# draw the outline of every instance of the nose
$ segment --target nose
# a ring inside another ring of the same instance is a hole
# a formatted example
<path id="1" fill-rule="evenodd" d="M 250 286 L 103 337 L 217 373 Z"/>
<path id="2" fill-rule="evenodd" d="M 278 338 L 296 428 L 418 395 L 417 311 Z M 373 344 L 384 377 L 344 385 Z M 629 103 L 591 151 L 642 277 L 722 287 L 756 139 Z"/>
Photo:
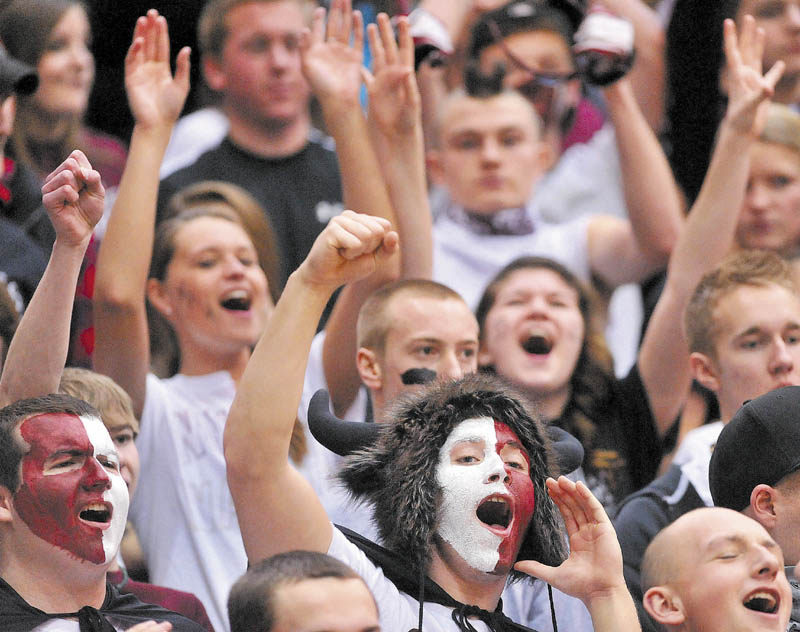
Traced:
<path id="1" fill-rule="evenodd" d="M 237 256 L 231 255 L 225 259 L 225 263 L 224 272 L 227 277 L 241 277 L 245 275 L 246 267 Z"/>
<path id="2" fill-rule="evenodd" d="M 486 483 L 494 483 L 501 481 L 507 483 L 510 481 L 510 477 L 506 471 L 505 464 L 499 454 L 493 451 L 486 458 L 488 470 L 486 478 Z"/>
<path id="3" fill-rule="evenodd" d="M 274 70 L 282 71 L 289 67 L 296 57 L 296 54 L 283 44 L 277 43 L 270 46 L 269 57 L 270 67 Z"/>
<path id="4" fill-rule="evenodd" d="M 453 351 L 443 354 L 442 360 L 437 368 L 437 374 L 440 378 L 449 379 L 458 379 L 464 376 L 464 369 L 459 361 L 456 351 L 454 349 Z"/>
<path id="5" fill-rule="evenodd" d="M 788 345 L 784 339 L 780 338 L 774 343 L 770 359 L 769 369 L 771 374 L 778 375 L 789 373 L 793 370 L 794 361 Z"/>
<path id="6" fill-rule="evenodd" d="M 794 29 L 800 29 L 800 4 L 795 2 L 790 2 L 786 9 L 787 15 L 787 21 L 790 27 Z"/>
<path id="7" fill-rule="evenodd" d="M 493 139 L 489 138 L 484 140 L 481 146 L 481 159 L 484 165 L 494 165 L 498 163 L 500 159 L 500 148 L 498 143 Z"/>
<path id="8" fill-rule="evenodd" d="M 745 199 L 746 210 L 753 212 L 765 211 L 769 208 L 770 202 L 770 197 L 766 188 L 766 187 L 759 183 L 753 183 L 748 189 Z"/>
<path id="9" fill-rule="evenodd" d="M 107 472 L 97 459 L 93 457 L 87 457 L 86 463 L 84 467 L 85 471 L 83 481 L 84 488 L 88 490 L 104 490 L 110 488 L 111 484 L 111 480 Z"/>
<path id="10" fill-rule="evenodd" d="M 758 546 L 758 556 L 755 568 L 755 575 L 761 577 L 774 577 L 782 567 L 777 556 L 772 549 L 762 546 Z"/>

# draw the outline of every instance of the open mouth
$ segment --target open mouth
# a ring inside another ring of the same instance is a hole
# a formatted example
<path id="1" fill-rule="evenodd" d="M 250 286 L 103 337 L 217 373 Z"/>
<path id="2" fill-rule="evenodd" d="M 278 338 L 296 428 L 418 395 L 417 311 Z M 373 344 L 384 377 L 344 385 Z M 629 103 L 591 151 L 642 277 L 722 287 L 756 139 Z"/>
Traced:
<path id="1" fill-rule="evenodd" d="M 85 522 L 97 525 L 107 525 L 110 523 L 112 515 L 112 511 L 110 507 L 104 503 L 93 503 L 86 506 L 79 514 L 80 519 Z"/>
<path id="2" fill-rule="evenodd" d="M 760 613 L 773 614 L 778 611 L 779 602 L 777 597 L 770 592 L 764 591 L 759 591 L 749 594 L 743 603 L 746 608 Z"/>
<path id="3" fill-rule="evenodd" d="M 552 350 L 553 342 L 546 336 L 542 334 L 534 334 L 523 340 L 522 345 L 523 349 L 528 353 L 534 355 L 547 355 Z"/>
<path id="4" fill-rule="evenodd" d="M 252 301 L 247 292 L 243 290 L 236 290 L 224 296 L 220 303 L 223 308 L 233 311 L 246 311 L 250 309 Z"/>
<path id="5" fill-rule="evenodd" d="M 506 529 L 510 524 L 513 516 L 511 508 L 506 499 L 499 497 L 489 497 L 480 503 L 476 511 L 477 518 L 485 524 L 495 529 Z"/>

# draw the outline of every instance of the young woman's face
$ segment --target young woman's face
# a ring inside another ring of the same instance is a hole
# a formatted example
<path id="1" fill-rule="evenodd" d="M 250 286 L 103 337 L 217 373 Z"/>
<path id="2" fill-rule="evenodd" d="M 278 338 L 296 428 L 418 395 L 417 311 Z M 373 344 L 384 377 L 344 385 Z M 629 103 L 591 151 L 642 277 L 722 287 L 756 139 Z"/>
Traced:
<path id="1" fill-rule="evenodd" d="M 480 365 L 494 365 L 498 374 L 508 379 L 536 399 L 547 399 L 551 397 L 565 397 L 569 390 L 569 383 L 582 349 L 585 333 L 584 321 L 580 311 L 578 292 L 565 282 L 559 274 L 547 268 L 529 268 L 518 270 L 510 274 L 498 289 L 496 299 L 485 320 L 479 359 Z"/>
<path id="2" fill-rule="evenodd" d="M 164 281 L 159 284 L 157 307 L 175 329 L 182 347 L 188 344 L 198 345 L 213 352 L 227 353 L 254 345 L 264 328 L 272 303 L 268 296 L 268 285 L 251 240 L 245 230 L 236 223 L 218 217 L 198 217 L 183 225 L 175 235 L 174 254 L 168 266 Z"/>
<path id="3" fill-rule="evenodd" d="M 778 143 L 757 142 L 751 151 L 751 165 L 746 194 L 736 233 L 737 244 L 743 248 L 772 250 L 787 254 L 796 250 L 800 244 L 800 154 L 786 146 Z"/>
<path id="4" fill-rule="evenodd" d="M 32 99 L 37 108 L 47 115 L 70 115 L 81 116 L 85 113 L 94 78 L 94 59 L 89 48 L 91 36 L 89 21 L 85 11 L 80 5 L 74 5 L 65 12 L 47 38 L 43 54 L 38 63 L 39 87 Z"/>

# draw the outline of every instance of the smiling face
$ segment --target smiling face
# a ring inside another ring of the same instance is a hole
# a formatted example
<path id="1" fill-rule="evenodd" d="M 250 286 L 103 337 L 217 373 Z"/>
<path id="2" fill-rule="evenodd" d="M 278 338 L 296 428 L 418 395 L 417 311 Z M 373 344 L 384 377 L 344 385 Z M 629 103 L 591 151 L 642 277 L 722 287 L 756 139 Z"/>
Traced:
<path id="1" fill-rule="evenodd" d="M 432 174 L 448 191 L 454 202 L 473 212 L 487 214 L 524 205 L 531 194 L 534 185 L 546 168 L 546 149 L 540 138 L 537 120 L 531 106 L 518 94 L 508 92 L 489 98 L 474 98 L 467 96 L 454 96 L 446 104 L 440 120 L 440 149 L 430 154 Z"/>
<path id="2" fill-rule="evenodd" d="M 743 285 L 722 296 L 714 309 L 713 316 L 716 328 L 714 339 L 715 359 L 694 352 L 692 362 L 696 369 L 695 376 L 703 384 L 716 392 L 723 420 L 729 420 L 744 402 L 777 388 L 788 385 L 800 385 L 800 298 L 785 287 L 771 283 L 763 286 Z"/>
<path id="3" fill-rule="evenodd" d="M 751 165 L 746 194 L 736 233 L 737 245 L 742 248 L 774 250 L 786 254 L 795 253 L 800 245 L 800 156 L 797 151 L 778 143 L 757 142 L 751 151 Z"/>
<path id="4" fill-rule="evenodd" d="M 441 449 L 436 472 L 437 482 L 443 491 L 437 534 L 472 568 L 487 573 L 506 574 L 513 565 L 533 515 L 535 501 L 533 484 L 530 478 L 530 460 L 518 437 L 507 425 L 487 417 L 462 421 L 452 432 Z"/>
<path id="5" fill-rule="evenodd" d="M 116 555 L 122 538 L 127 517 L 129 499 L 127 489 L 119 471 L 118 458 L 111 438 L 100 420 L 94 417 L 80 417 L 64 413 L 33 415 L 19 425 L 20 436 L 30 449 L 21 461 L 21 485 L 13 496 L 15 511 L 34 535 L 82 560 L 95 564 L 109 564 Z"/>
<path id="6" fill-rule="evenodd" d="M 783 569 L 784 561 L 780 548 L 759 523 L 731 510 L 715 508 L 690 513 L 684 516 L 676 531 L 674 552 L 680 557 L 680 566 L 673 581 L 669 582 L 671 589 L 678 597 L 682 613 L 688 621 L 690 630 L 737 632 L 785 630 L 791 609 L 792 600 L 790 588 Z"/>
<path id="7" fill-rule="evenodd" d="M 202 216 L 193 219 L 181 226 L 174 238 L 174 253 L 168 265 L 165 278 L 161 282 L 151 279 L 149 298 L 175 329 L 183 353 L 196 350 L 203 353 L 220 354 L 240 353 L 255 344 L 265 325 L 272 304 L 268 297 L 266 276 L 258 263 L 257 255 L 248 234 L 239 224 L 218 217 Z"/>
<path id="8" fill-rule="evenodd" d="M 299 48 L 300 36 L 306 25 L 304 15 L 299 3 L 293 0 L 278 0 L 270 2 L 262 0 L 238 5 L 231 9 L 226 18 L 227 36 L 220 58 L 207 60 L 205 69 L 208 82 L 213 89 L 224 93 L 226 108 L 233 117 L 257 125 L 281 125 L 289 123 L 306 113 L 310 96 L 310 89 L 302 74 Z"/>
<path id="9" fill-rule="evenodd" d="M 555 271 L 545 268 L 524 268 L 512 272 L 498 287 L 494 303 L 487 315 L 484 323 L 479 361 L 482 366 L 493 365 L 498 374 L 512 382 L 542 404 L 544 413 L 549 417 L 557 416 L 567 401 L 569 394 L 569 383 L 581 353 L 585 335 L 584 320 L 580 310 L 578 292 Z"/>
<path id="10" fill-rule="evenodd" d="M 32 98 L 37 108 L 43 112 L 53 115 L 67 115 L 82 116 L 87 109 L 89 96 L 94 78 L 94 59 L 89 48 L 91 36 L 89 21 L 84 9 L 78 5 L 73 5 L 63 15 L 47 38 L 44 52 L 37 65 L 39 80 L 39 86 Z"/>

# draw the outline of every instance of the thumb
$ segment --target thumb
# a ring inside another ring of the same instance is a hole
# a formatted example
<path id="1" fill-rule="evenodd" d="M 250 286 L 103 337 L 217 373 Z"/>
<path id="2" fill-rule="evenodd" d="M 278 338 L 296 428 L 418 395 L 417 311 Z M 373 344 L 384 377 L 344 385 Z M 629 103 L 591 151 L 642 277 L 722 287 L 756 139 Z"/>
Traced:
<path id="1" fill-rule="evenodd" d="M 375 251 L 375 255 L 377 263 L 380 263 L 388 259 L 398 251 L 399 247 L 399 237 L 397 231 L 389 231 L 384 236 L 381 246 Z"/>
<path id="2" fill-rule="evenodd" d="M 514 566 L 514 569 L 527 574 L 531 576 L 542 580 L 548 583 L 552 583 L 551 581 L 555 576 L 558 567 L 552 567 L 533 560 L 518 561 Z"/>

